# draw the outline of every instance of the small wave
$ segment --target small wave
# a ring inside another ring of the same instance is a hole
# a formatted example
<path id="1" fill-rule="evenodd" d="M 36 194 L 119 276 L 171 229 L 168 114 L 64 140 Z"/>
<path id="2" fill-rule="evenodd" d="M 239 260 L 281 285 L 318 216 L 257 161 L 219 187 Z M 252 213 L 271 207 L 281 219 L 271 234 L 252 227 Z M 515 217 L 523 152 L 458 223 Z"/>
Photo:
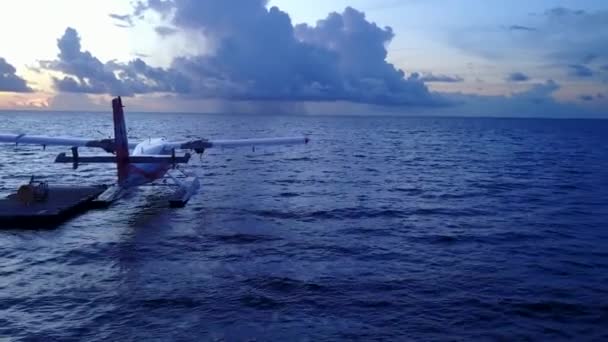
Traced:
<path id="1" fill-rule="evenodd" d="M 384 300 L 377 300 L 369 299 L 367 300 L 357 300 L 352 303 L 353 306 L 364 308 L 381 309 L 390 307 L 394 305 L 394 303 Z"/>
<path id="2" fill-rule="evenodd" d="M 373 209 L 351 208 L 342 208 L 344 209 L 323 210 L 308 212 L 269 210 L 265 210 L 251 211 L 255 215 L 267 218 L 289 219 L 306 220 L 344 219 L 386 218 L 400 218 L 404 217 L 408 214 L 403 211 L 388 209 Z"/>
<path id="3" fill-rule="evenodd" d="M 530 185 L 526 183 L 520 182 L 519 183 L 513 182 L 490 181 L 486 182 L 472 181 L 474 182 L 470 182 L 472 186 L 480 189 L 487 190 L 491 194 L 522 189 L 528 188 Z"/>
<path id="4" fill-rule="evenodd" d="M 321 220 L 352 219 L 360 219 L 383 218 L 387 219 L 406 218 L 413 215 L 424 216 L 441 216 L 464 217 L 488 216 L 488 212 L 477 209 L 461 209 L 439 208 L 424 208 L 409 210 L 362 208 L 339 208 L 341 209 L 310 211 L 312 212 L 302 211 L 261 210 L 250 211 L 250 213 L 264 218 L 287 219 L 304 220 L 302 221 Z"/>
<path id="5" fill-rule="evenodd" d="M 560 301 L 540 301 L 536 302 L 510 303 L 506 305 L 513 308 L 515 312 L 523 316 L 549 315 L 554 316 L 561 316 L 566 317 L 581 316 L 589 314 L 589 310 L 585 305 L 568 303 Z"/>
<path id="6" fill-rule="evenodd" d="M 438 195 L 437 198 L 442 199 L 463 199 L 476 197 L 485 195 L 483 193 L 475 192 L 466 192 L 462 193 L 446 193 Z"/>
<path id="7" fill-rule="evenodd" d="M 395 193 L 403 193 L 412 196 L 416 196 L 420 195 L 424 192 L 422 189 L 418 188 L 391 188 L 393 189 L 389 189 L 388 192 Z"/>
<path id="8" fill-rule="evenodd" d="M 422 208 L 414 210 L 411 214 L 413 215 L 426 216 L 441 216 L 462 217 L 466 217 L 485 216 L 489 214 L 488 212 L 482 210 L 470 208 L 462 209 L 440 208 Z"/>
<path id="9" fill-rule="evenodd" d="M 249 278 L 243 281 L 245 285 L 253 287 L 260 290 L 284 293 L 299 292 L 322 292 L 326 289 L 324 286 L 311 282 L 303 281 L 286 277 L 258 277 L 254 278 Z"/>
<path id="10" fill-rule="evenodd" d="M 291 198 L 297 197 L 301 196 L 297 193 L 289 192 L 284 192 L 278 195 L 281 197 L 286 198 Z"/>
<path id="11" fill-rule="evenodd" d="M 557 188 L 561 190 L 573 191 L 574 190 L 578 190 L 581 188 L 577 185 L 573 184 L 561 184 L 563 185 L 558 185 Z"/>
<path id="12" fill-rule="evenodd" d="M 438 235 L 431 237 L 431 241 L 435 243 L 442 244 L 451 244 L 456 242 L 460 240 L 464 240 L 465 238 L 461 236 L 461 237 L 452 236 L 448 235 Z"/>
<path id="13" fill-rule="evenodd" d="M 423 236 L 414 236 L 409 239 L 415 242 L 442 245 L 448 245 L 457 243 L 470 242 L 476 241 L 477 237 L 469 235 L 454 235 L 434 234 Z"/>
<path id="14" fill-rule="evenodd" d="M 495 240 L 492 242 L 520 242 L 534 240 L 532 241 L 538 240 L 543 238 L 543 236 L 536 234 L 532 232 L 529 233 L 525 232 L 506 232 L 504 233 L 500 233 L 494 234 L 489 236 L 490 239 Z"/>
<path id="15" fill-rule="evenodd" d="M 332 256 L 345 256 L 349 257 L 360 253 L 364 253 L 369 249 L 362 246 L 350 247 L 352 246 L 345 246 L 337 244 L 321 244 L 299 243 L 291 243 L 284 246 L 287 247 L 294 248 L 300 250 L 304 250 L 311 253 L 314 253 L 314 258 Z"/>
<path id="16" fill-rule="evenodd" d="M 284 160 L 287 161 L 291 161 L 289 162 L 298 161 L 313 161 L 316 159 L 309 157 L 300 157 L 296 158 L 288 158 Z"/>
<path id="17" fill-rule="evenodd" d="M 475 242 L 492 244 L 503 243 L 520 243 L 524 241 L 534 241 L 542 238 L 543 237 L 532 233 L 527 233 L 507 232 L 509 233 L 504 233 L 485 235 L 459 234 L 452 235 L 440 234 L 433 234 L 421 236 L 414 236 L 409 239 L 418 242 L 442 245 L 446 245 L 458 243 L 468 243 Z"/>
<path id="18" fill-rule="evenodd" d="M 204 305 L 204 303 L 190 297 L 176 297 L 174 298 L 162 298 L 146 299 L 138 301 L 141 306 L 146 307 L 151 309 L 164 308 L 170 309 L 181 308 L 193 308 L 200 307 Z"/>
<path id="19" fill-rule="evenodd" d="M 262 242 L 275 241 L 280 238 L 263 235 L 258 235 L 238 233 L 237 234 L 223 235 L 211 235 L 212 238 L 222 243 L 235 244 L 249 244 Z"/>
<path id="20" fill-rule="evenodd" d="M 284 185 L 290 185 L 299 182 L 298 180 L 292 179 L 286 179 L 282 180 L 277 180 L 271 183 L 277 184 Z"/>
<path id="21" fill-rule="evenodd" d="M 257 309 L 267 309 L 265 310 L 276 309 L 285 306 L 286 304 L 282 302 L 273 299 L 267 296 L 256 294 L 249 294 L 242 296 L 239 300 L 243 305 Z"/>
<path id="22" fill-rule="evenodd" d="M 340 229 L 338 232 L 341 234 L 350 235 L 373 236 L 389 236 L 393 234 L 394 230 L 392 229 L 373 227 L 347 227 L 349 228 Z"/>

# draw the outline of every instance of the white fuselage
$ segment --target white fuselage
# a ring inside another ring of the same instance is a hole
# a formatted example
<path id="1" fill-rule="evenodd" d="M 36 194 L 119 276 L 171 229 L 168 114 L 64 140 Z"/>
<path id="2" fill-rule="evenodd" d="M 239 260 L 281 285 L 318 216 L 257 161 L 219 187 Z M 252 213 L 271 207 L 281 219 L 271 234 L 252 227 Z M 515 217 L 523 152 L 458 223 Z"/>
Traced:
<path id="1" fill-rule="evenodd" d="M 123 186 L 124 187 L 133 187 L 153 182 L 154 181 L 163 178 L 167 172 L 171 169 L 171 165 L 168 163 L 157 163 L 139 164 L 135 163 L 133 164 L 129 164 L 129 172 L 127 180 Z M 130 155 L 133 156 L 140 156 L 144 155 L 148 156 L 153 155 L 160 155 L 164 156 L 172 154 L 172 150 L 166 147 L 166 139 L 162 138 L 156 138 L 154 139 L 148 139 L 138 144 L 132 151 Z"/>

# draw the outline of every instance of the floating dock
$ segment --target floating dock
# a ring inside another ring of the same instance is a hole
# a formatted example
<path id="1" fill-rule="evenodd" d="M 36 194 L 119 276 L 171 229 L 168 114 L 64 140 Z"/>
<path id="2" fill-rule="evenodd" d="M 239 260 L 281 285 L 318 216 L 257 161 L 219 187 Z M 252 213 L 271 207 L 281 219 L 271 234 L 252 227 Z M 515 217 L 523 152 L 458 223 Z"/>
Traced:
<path id="1" fill-rule="evenodd" d="M 48 191 L 47 196 L 43 200 L 26 203 L 20 200 L 17 193 L 12 194 L 5 198 L 0 200 L 0 228 L 46 228 L 55 226 L 77 215 L 95 207 L 94 200 L 108 188 L 105 186 L 48 186 Z"/>

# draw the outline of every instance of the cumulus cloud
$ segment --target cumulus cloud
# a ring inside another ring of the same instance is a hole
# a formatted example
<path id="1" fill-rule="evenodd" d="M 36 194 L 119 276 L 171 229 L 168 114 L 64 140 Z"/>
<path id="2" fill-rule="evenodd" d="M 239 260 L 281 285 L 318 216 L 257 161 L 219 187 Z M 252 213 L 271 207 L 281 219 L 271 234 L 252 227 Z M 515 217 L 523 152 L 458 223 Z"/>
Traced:
<path id="1" fill-rule="evenodd" d="M 41 62 L 41 67 L 60 72 L 66 76 L 62 78 L 53 77 L 54 84 L 57 89 L 65 92 L 130 96 L 137 94 L 157 92 L 168 92 L 182 90 L 182 88 L 175 88 L 175 84 L 180 82 L 180 74 L 172 73 L 162 69 L 149 66 L 139 58 L 125 64 L 112 61 L 104 63 L 87 51 L 82 51 L 80 37 L 75 29 L 67 28 L 64 34 L 58 41 L 59 54 L 57 60 Z"/>
<path id="2" fill-rule="evenodd" d="M 594 74 L 592 70 L 588 67 L 584 65 L 574 64 L 573 65 L 569 65 L 568 67 L 570 71 L 570 75 L 577 77 L 592 77 Z"/>
<path id="3" fill-rule="evenodd" d="M 459 83 L 464 81 L 463 77 L 457 76 L 453 76 L 438 74 L 428 73 L 420 75 L 418 73 L 414 73 L 411 77 L 416 78 L 423 82 L 428 83 L 438 82 L 439 83 Z"/>
<path id="4" fill-rule="evenodd" d="M 118 23 L 114 25 L 116 26 L 125 28 L 132 27 L 133 27 L 133 23 L 131 15 L 128 14 L 122 15 L 112 13 L 108 16 L 113 19 L 115 19 Z"/>
<path id="5" fill-rule="evenodd" d="M 385 105 L 402 105 L 433 106 L 447 104 L 442 97 L 431 92 L 417 75 L 409 75 L 387 62 L 387 46 L 395 35 L 390 27 L 381 27 L 367 20 L 364 13 L 348 7 L 341 13 L 332 13 L 312 26 L 307 24 L 293 25 L 288 14 L 275 7 L 266 8 L 267 0 L 238 0 L 226 1 L 204 0 L 150 0 L 136 4 L 133 16 L 141 17 L 148 11 L 156 12 L 170 24 L 158 26 L 155 31 L 163 36 L 173 34 L 178 30 L 197 32 L 204 36 L 205 45 L 213 48 L 208 54 L 176 57 L 168 69 L 152 68 L 140 60 L 122 64 L 114 62 L 104 64 L 86 51 L 81 51 L 79 38 L 75 30 L 69 28 L 59 42 L 60 53 L 59 60 L 47 63 L 46 67 L 65 73 L 66 77 L 55 81 L 58 89 L 71 92 L 106 93 L 128 95 L 151 92 L 174 92 L 184 97 L 203 99 L 212 98 L 245 101 L 345 101 Z"/>
<path id="6" fill-rule="evenodd" d="M 7 62 L 4 58 L 0 57 L 0 92 L 32 92 L 32 89 L 28 86 L 26 81 L 20 77 L 16 75 L 16 71 L 15 67 Z"/>
<path id="7" fill-rule="evenodd" d="M 513 72 L 507 76 L 506 80 L 510 82 L 524 82 L 529 80 L 529 76 L 521 72 Z"/>

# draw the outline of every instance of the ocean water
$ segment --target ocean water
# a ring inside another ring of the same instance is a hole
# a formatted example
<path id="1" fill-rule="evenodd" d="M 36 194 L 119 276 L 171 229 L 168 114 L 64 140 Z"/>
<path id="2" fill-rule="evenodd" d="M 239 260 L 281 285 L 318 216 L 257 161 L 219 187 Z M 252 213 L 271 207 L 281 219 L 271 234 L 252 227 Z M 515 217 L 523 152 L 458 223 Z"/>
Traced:
<path id="1" fill-rule="evenodd" d="M 52 230 L 0 229 L 0 340 L 50 340 L 305 341 L 360 340 L 608 340 L 608 121 L 571 120 L 367 117 L 171 115 L 126 113 L 131 137 L 139 139 L 163 135 L 168 138 L 227 137 L 241 138 L 310 133 L 314 142 L 305 147 L 272 149 L 208 151 L 202 159 L 194 158 L 188 169 L 202 176 L 202 189 L 184 209 L 168 209 L 166 199 L 170 192 L 166 187 L 143 188 L 106 210 L 90 211 Z M 7 194 L 34 174 L 53 183 L 82 184 L 110 183 L 114 177 L 112 166 L 84 165 L 75 172 L 67 165 L 53 165 L 54 156 L 65 149 L 2 145 L 0 149 L 0 193 Z M 42 113 L 1 113 L 1 131 L 105 138 L 112 130 L 110 114 Z"/>

